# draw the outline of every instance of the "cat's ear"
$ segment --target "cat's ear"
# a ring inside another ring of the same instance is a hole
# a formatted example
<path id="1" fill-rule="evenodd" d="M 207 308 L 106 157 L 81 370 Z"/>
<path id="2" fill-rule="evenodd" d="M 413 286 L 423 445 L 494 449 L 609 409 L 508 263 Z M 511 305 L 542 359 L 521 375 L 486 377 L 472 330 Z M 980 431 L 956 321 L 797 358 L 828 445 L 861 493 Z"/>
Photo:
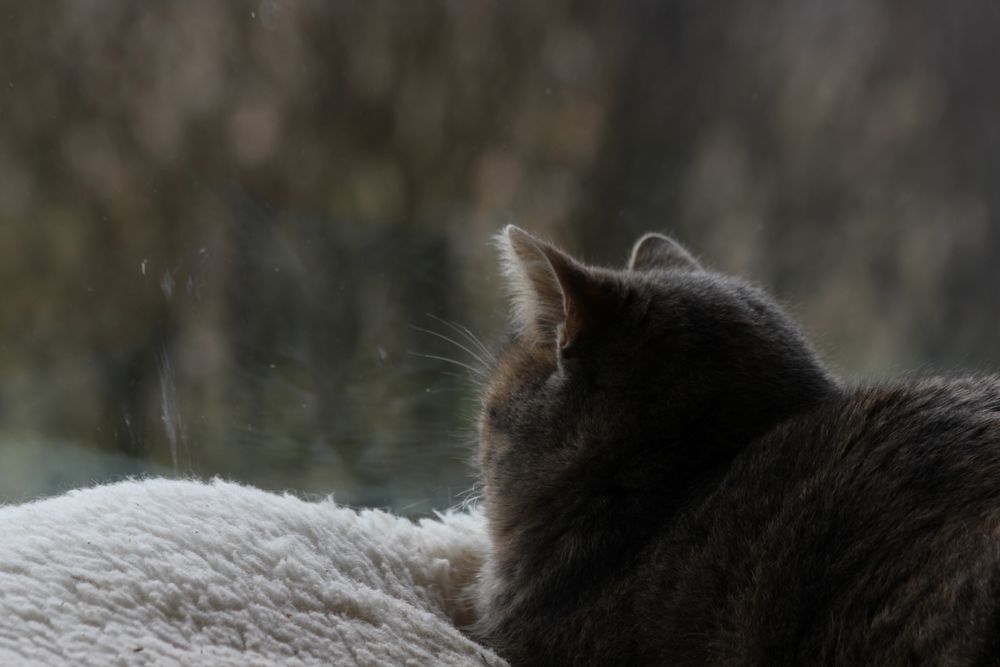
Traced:
<path id="1" fill-rule="evenodd" d="M 701 266 L 695 258 L 677 242 L 664 235 L 655 233 L 647 233 L 637 241 L 632 251 L 627 269 L 634 271 L 646 271 L 656 269 L 679 269 L 693 271 L 703 270 Z"/>
<path id="2" fill-rule="evenodd" d="M 564 253 L 513 225 L 508 225 L 498 238 L 505 276 L 512 295 L 514 324 L 523 333 L 530 332 L 557 342 L 560 350 L 567 354 L 600 317 L 607 303 L 606 289 L 592 270 Z"/>

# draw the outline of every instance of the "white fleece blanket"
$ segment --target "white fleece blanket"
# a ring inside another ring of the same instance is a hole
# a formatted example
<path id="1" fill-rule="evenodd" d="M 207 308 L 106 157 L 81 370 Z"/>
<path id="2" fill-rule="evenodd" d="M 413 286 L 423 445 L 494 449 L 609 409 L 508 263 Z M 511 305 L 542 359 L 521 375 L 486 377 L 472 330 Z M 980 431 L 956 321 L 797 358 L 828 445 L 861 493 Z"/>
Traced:
<path id="1" fill-rule="evenodd" d="M 155 479 L 97 487 L 23 505 L 0 508 L 0 665 L 204 665 L 212 667 L 270 665 L 504 665 L 496 655 L 466 638 L 455 626 L 467 620 L 462 595 L 482 561 L 486 540 L 480 516 L 454 512 L 416 523 L 378 511 L 355 511 L 338 507 L 332 501 L 312 502 L 220 481 L 204 483 Z"/>

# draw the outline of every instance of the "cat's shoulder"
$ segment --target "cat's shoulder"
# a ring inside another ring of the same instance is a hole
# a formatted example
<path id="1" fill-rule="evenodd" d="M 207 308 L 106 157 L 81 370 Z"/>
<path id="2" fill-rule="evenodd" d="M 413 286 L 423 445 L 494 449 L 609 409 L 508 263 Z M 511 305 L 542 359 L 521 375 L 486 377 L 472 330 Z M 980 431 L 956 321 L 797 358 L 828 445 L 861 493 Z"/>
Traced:
<path id="1" fill-rule="evenodd" d="M 839 436 L 843 431 L 885 435 L 886 430 L 905 433 L 914 428 L 920 428 L 933 423 L 940 423 L 942 428 L 957 427 L 966 419 L 990 419 L 1000 417 L 1000 375 L 973 375 L 956 377 L 931 377 L 860 383 L 845 388 L 837 396 L 810 412 L 799 415 L 781 426 L 793 429 L 809 428 L 823 430 L 836 426 Z"/>
<path id="2" fill-rule="evenodd" d="M 914 493 L 926 483 L 955 489 L 953 496 L 964 496 L 976 486 L 956 482 L 975 478 L 1000 480 L 1000 376 L 982 375 L 955 378 L 937 377 L 863 383 L 847 388 L 819 407 L 786 420 L 756 441 L 735 462 L 719 492 L 723 495 L 780 497 L 799 485 L 822 488 L 826 496 L 845 494 L 844 501 L 859 493 L 870 501 L 873 494 Z"/>
<path id="3" fill-rule="evenodd" d="M 862 384 L 845 391 L 840 401 L 832 403 L 825 415 L 817 415 L 817 423 L 833 422 L 850 432 L 866 433 L 875 438 L 884 438 L 892 433 L 899 434 L 892 439 L 911 437 L 918 434 L 922 437 L 932 436 L 935 430 L 954 435 L 960 434 L 968 425 L 994 420 L 1000 417 L 1000 377 L 993 375 L 976 375 L 960 377 L 934 377 Z"/>

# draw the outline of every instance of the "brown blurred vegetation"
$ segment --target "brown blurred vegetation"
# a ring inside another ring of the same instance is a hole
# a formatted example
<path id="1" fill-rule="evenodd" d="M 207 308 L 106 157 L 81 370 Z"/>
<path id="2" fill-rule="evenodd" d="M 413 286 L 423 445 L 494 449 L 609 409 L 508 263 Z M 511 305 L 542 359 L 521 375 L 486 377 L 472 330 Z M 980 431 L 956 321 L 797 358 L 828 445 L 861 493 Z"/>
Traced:
<path id="1" fill-rule="evenodd" d="M 504 316 L 488 237 L 508 221 L 549 236 L 596 262 L 619 263 L 636 235 L 653 228 L 675 234 L 714 267 L 750 277 L 778 294 L 815 335 L 824 354 L 847 375 L 881 375 L 905 370 L 994 369 L 1000 359 L 1000 223 L 1000 7 L 981 1 L 622 2 L 265 0 L 260 2 L 67 0 L 33 3 L 0 0 L 0 453 L 0 498 L 14 499 L 135 472 L 221 474 L 267 487 L 336 493 L 340 500 L 419 512 L 453 503 L 466 486 L 474 397 L 459 367 L 424 355 L 471 359 L 418 327 L 459 335 L 427 314 L 466 324 L 490 341 L 500 334 Z"/>

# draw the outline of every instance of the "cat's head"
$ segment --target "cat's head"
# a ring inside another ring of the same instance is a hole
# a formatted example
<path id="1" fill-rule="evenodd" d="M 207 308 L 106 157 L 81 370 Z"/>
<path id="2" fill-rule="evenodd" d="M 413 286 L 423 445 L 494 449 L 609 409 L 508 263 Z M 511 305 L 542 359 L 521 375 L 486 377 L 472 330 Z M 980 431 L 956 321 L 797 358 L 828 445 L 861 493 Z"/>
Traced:
<path id="1" fill-rule="evenodd" d="M 794 323 L 761 290 L 706 269 L 678 244 L 663 235 L 647 234 L 638 241 L 624 270 L 589 267 L 512 225 L 498 236 L 505 278 L 512 294 L 512 337 L 500 354 L 485 391 L 480 422 L 480 464 L 494 536 L 530 523 L 543 505 L 585 522 L 579 513 L 605 512 L 625 518 L 658 507 L 666 515 L 751 442 L 782 419 L 814 406 L 838 388 Z"/>

